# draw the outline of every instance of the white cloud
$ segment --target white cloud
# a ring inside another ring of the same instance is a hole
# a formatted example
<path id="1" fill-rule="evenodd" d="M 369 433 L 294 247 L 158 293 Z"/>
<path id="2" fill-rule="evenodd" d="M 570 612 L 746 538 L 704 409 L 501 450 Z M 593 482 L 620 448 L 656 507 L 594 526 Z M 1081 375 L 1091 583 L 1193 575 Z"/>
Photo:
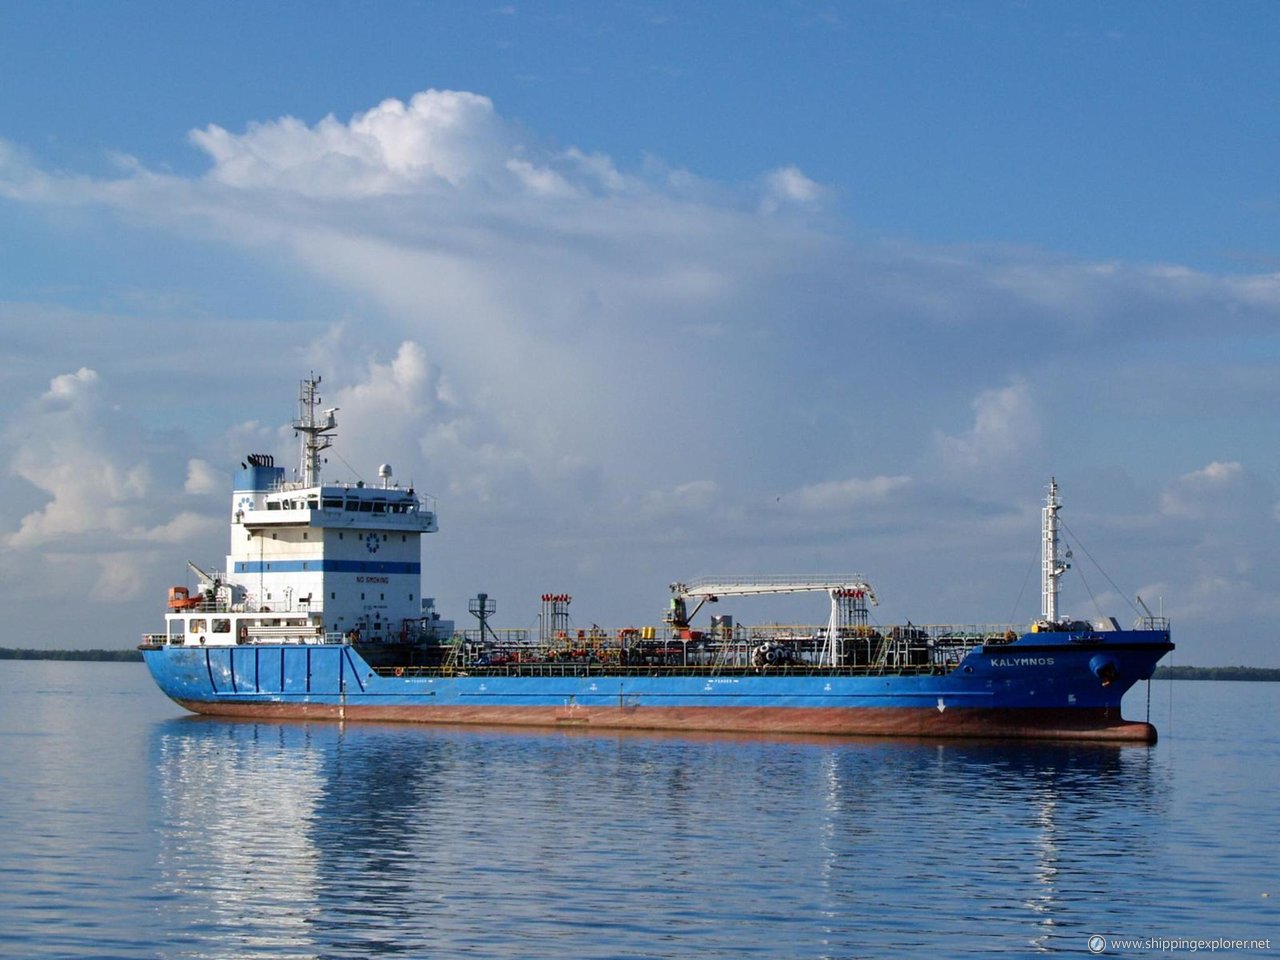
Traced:
<path id="1" fill-rule="evenodd" d="M 44 492 L 49 499 L 43 508 L 23 516 L 18 530 L 7 538 L 11 547 L 30 547 L 96 530 L 122 531 L 128 527 L 129 506 L 147 495 L 151 474 L 144 463 L 121 462 L 105 442 L 100 427 L 108 421 L 96 371 L 83 367 L 74 373 L 54 376 L 48 389 L 10 431 L 10 471 Z"/>
<path id="2" fill-rule="evenodd" d="M 865 478 L 852 478 L 804 486 L 783 498 L 789 503 L 794 503 L 806 511 L 835 512 L 880 503 L 912 484 L 911 478 L 903 475 Z"/>
<path id="3" fill-rule="evenodd" d="M 225 481 L 224 472 L 215 468 L 205 460 L 193 458 L 188 460 L 187 477 L 184 487 L 186 493 L 194 495 L 201 495 L 225 492 Z"/>
<path id="4" fill-rule="evenodd" d="M 52 378 L 48 391 L 42 399 L 47 402 L 62 401 L 73 403 L 82 398 L 89 397 L 98 382 L 98 374 L 93 370 L 82 367 L 76 373 L 59 375 Z"/>
<path id="5" fill-rule="evenodd" d="M 155 543 L 176 544 L 193 543 L 204 537 L 211 537 L 224 532 L 223 518 L 183 511 L 167 522 L 155 527 L 142 531 L 139 535 L 141 539 Z"/>
<path id="6" fill-rule="evenodd" d="M 968 431 L 956 437 L 938 433 L 935 438 L 937 448 L 947 468 L 959 471 L 990 470 L 997 464 L 1025 457 L 1027 451 L 1039 438 L 1039 420 L 1030 390 L 1026 383 L 1018 382 L 1000 389 L 984 390 L 972 402 L 974 422 Z"/>
<path id="7" fill-rule="evenodd" d="M 136 562 L 136 558 L 128 554 L 103 554 L 96 558 L 97 572 L 90 594 L 95 601 L 110 603 L 130 599 L 139 595 L 144 587 L 143 578 Z M 85 645 L 92 647 L 100 645 L 101 638 L 95 638 L 93 642 Z"/>
<path id="8" fill-rule="evenodd" d="M 487 170 L 504 137 L 488 98 L 464 92 L 427 90 L 414 96 L 408 104 L 391 98 L 344 124 L 330 115 L 312 127 L 291 116 L 269 123 L 252 123 L 244 134 L 233 134 L 216 124 L 190 133 L 191 139 L 215 161 L 209 178 L 235 188 L 281 190 L 316 197 L 368 197 L 409 192 L 441 181 L 455 188 Z"/>
<path id="9" fill-rule="evenodd" d="M 765 195 L 761 202 L 761 210 L 765 213 L 773 213 L 787 206 L 797 206 L 803 208 L 811 208 L 818 204 L 825 192 L 824 188 L 806 176 L 798 167 L 789 166 L 775 169 L 765 177 Z"/>
<path id="10" fill-rule="evenodd" d="M 127 421 L 108 399 L 98 373 L 82 367 L 74 373 L 57 375 L 6 433 L 11 451 L 9 470 L 43 493 L 44 506 L 23 515 L 5 541 L 13 549 L 34 550 L 56 544 L 76 544 L 80 550 L 100 549 L 104 544 L 125 541 L 178 542 L 209 531 L 208 520 L 186 510 L 169 519 L 161 519 L 174 498 L 174 490 L 157 489 L 154 466 L 143 453 L 146 446 L 135 425 Z M 193 460 L 189 466 L 188 492 L 203 492 L 190 484 L 212 486 L 207 464 Z"/>
<path id="11" fill-rule="evenodd" d="M 1160 507 L 1163 513 L 1173 517 L 1196 520 L 1215 518 L 1221 521 L 1264 506 L 1260 498 L 1254 496 L 1256 484 L 1239 461 L 1220 462 L 1215 461 L 1198 470 L 1184 474 L 1167 485 L 1160 495 Z"/>
<path id="12" fill-rule="evenodd" d="M 568 197 L 573 195 L 574 191 L 565 178 L 545 167 L 538 167 L 526 160 L 515 158 L 506 161 L 506 168 L 512 173 L 534 194 L 550 197 Z"/>

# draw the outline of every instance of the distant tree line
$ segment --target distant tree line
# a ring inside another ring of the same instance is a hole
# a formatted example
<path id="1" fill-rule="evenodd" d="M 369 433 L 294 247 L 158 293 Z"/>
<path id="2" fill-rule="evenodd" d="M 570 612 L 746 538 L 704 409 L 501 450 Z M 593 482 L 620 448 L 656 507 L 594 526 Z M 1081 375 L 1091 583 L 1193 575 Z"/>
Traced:
<path id="1" fill-rule="evenodd" d="M 135 649 L 103 650 L 18 649 L 0 647 L 0 660 L 54 660 L 116 662 L 137 662 L 143 659 L 141 652 Z"/>
<path id="2" fill-rule="evenodd" d="M 1236 666 L 1210 667 L 1180 666 L 1163 666 L 1156 669 L 1153 679 L 1160 680 L 1172 679 L 1181 680 L 1227 680 L 1258 681 L 1280 681 L 1280 668 L 1267 668 Z"/>

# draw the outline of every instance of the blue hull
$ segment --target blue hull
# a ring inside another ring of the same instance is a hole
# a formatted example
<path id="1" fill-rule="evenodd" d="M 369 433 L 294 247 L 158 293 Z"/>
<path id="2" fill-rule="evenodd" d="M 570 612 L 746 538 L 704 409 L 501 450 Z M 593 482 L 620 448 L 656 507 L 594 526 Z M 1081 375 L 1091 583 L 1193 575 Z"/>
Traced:
<path id="1" fill-rule="evenodd" d="M 174 701 L 195 712 L 227 716 L 537 725 L 572 725 L 625 728 L 871 735 L 1031 737 L 1154 741 L 1156 732 L 1149 724 L 1124 721 L 1119 713 L 1122 696 L 1134 683 L 1150 677 L 1158 660 L 1172 647 L 1166 630 L 1136 630 L 1099 633 L 1085 639 L 1069 633 L 1028 633 L 1013 643 L 976 647 L 950 672 L 903 673 L 818 668 L 767 668 L 763 670 L 694 670 L 543 664 L 532 667 L 488 667 L 464 675 L 430 671 L 401 676 L 373 669 L 350 645 L 143 646 L 145 660 L 158 685 Z"/>

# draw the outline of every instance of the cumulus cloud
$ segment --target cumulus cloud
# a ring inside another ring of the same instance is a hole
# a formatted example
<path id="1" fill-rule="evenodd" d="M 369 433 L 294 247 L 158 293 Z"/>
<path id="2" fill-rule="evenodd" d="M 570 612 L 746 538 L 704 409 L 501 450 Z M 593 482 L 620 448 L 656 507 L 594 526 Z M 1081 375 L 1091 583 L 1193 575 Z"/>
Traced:
<path id="1" fill-rule="evenodd" d="M 345 124 L 330 115 L 312 127 L 291 116 L 272 122 L 251 124 L 245 133 L 236 135 L 215 124 L 190 133 L 191 140 L 214 160 L 209 178 L 238 189 L 273 189 L 320 197 L 366 197 L 409 192 L 440 182 L 456 187 L 493 169 L 492 162 L 505 137 L 488 98 L 464 92 L 427 90 L 414 96 L 408 104 L 391 98 Z"/>
<path id="2" fill-rule="evenodd" d="M 1160 508 L 1167 516 L 1190 520 L 1216 520 L 1220 522 L 1247 517 L 1258 519 L 1267 514 L 1269 491 L 1237 461 L 1214 461 L 1202 468 L 1182 475 L 1166 485 L 1160 496 Z"/>
<path id="3" fill-rule="evenodd" d="M 9 470 L 45 495 L 45 505 L 24 515 L 5 539 L 11 548 L 28 550 L 58 544 L 78 543 L 82 546 L 116 540 L 177 542 L 208 530 L 208 519 L 186 511 L 166 520 L 162 518 L 172 494 L 156 488 L 153 464 L 147 459 L 134 426 L 125 422 L 108 398 L 97 371 L 83 367 L 75 372 L 53 376 L 47 389 L 6 432 L 11 451 Z M 211 485 L 211 478 L 193 460 L 188 477 L 188 492 L 205 492 L 197 488 Z"/>
<path id="4" fill-rule="evenodd" d="M 360 366 L 346 371 L 336 357 L 328 368 L 338 370 L 338 377 L 330 376 L 334 391 L 324 390 L 325 405 L 337 406 L 343 457 L 371 474 L 376 464 L 392 456 L 410 456 L 410 461 L 402 465 L 411 472 L 438 454 L 443 457 L 459 457 L 470 422 L 438 365 L 431 362 L 423 345 L 410 340 L 400 344 L 394 357 L 384 363 L 375 356 L 366 358 Z"/>
<path id="5" fill-rule="evenodd" d="M 196 458 L 188 459 L 187 477 L 184 487 L 185 492 L 194 495 L 199 495 L 223 492 L 225 487 L 225 479 L 222 471 L 215 468 L 205 460 Z"/>
<path id="6" fill-rule="evenodd" d="M 974 417 L 972 426 L 963 434 L 952 436 L 939 433 L 934 440 L 947 468 L 959 471 L 968 471 L 980 468 L 988 471 L 994 465 L 1024 457 L 1028 448 L 1038 440 L 1040 427 L 1035 405 L 1028 384 L 1019 382 L 1000 389 L 982 391 L 972 402 Z"/>
<path id="7" fill-rule="evenodd" d="M 147 495 L 151 473 L 144 463 L 121 462 L 103 441 L 99 428 L 107 420 L 97 372 L 83 367 L 73 373 L 57 375 L 9 436 L 13 450 L 9 470 L 48 495 L 46 506 L 23 517 L 18 530 L 7 537 L 11 547 L 30 547 L 93 530 L 125 530 L 128 526 L 128 507 Z"/>
<path id="8" fill-rule="evenodd" d="M 774 213 L 787 206 L 796 206 L 802 208 L 813 208 L 820 202 L 826 191 L 816 182 L 807 177 L 797 166 L 787 166 L 772 171 L 765 178 L 765 192 L 761 204 L 761 210 L 765 213 Z"/>
<path id="9" fill-rule="evenodd" d="M 166 544 L 180 544 L 197 542 L 201 537 L 210 537 L 223 531 L 222 518 L 209 515 L 183 511 L 167 522 L 140 532 L 140 538 L 152 542 Z"/>

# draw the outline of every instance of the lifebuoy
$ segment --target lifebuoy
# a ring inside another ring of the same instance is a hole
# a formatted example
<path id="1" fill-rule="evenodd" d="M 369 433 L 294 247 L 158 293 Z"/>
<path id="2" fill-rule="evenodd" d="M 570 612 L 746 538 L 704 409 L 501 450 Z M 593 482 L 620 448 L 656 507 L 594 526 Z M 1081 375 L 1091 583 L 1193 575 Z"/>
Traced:
<path id="1" fill-rule="evenodd" d="M 395 667 L 394 672 L 395 676 L 400 677 L 404 675 L 404 667 Z"/>

